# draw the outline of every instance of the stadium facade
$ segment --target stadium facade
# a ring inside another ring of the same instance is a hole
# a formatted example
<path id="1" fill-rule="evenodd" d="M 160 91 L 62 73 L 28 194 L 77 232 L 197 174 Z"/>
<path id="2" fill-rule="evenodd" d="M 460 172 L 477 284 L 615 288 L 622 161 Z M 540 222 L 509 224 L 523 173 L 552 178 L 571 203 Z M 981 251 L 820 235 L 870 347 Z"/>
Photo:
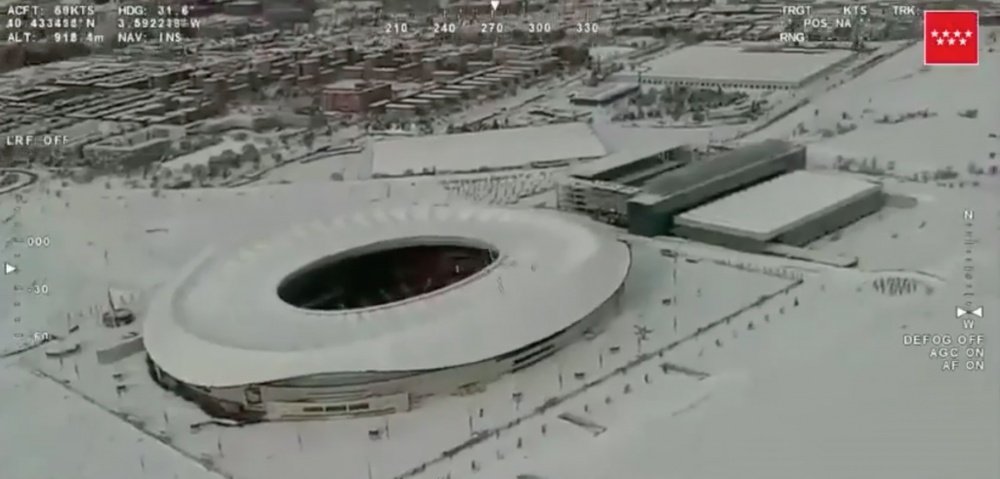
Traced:
<path id="1" fill-rule="evenodd" d="M 504 375 L 536 365 L 580 338 L 598 332 L 606 320 L 617 315 L 631 258 L 628 246 L 604 230 L 596 230 L 570 216 L 551 211 L 473 207 L 414 206 L 389 210 L 380 210 L 308 225 L 268 240 L 198 257 L 152 301 L 143 334 L 152 376 L 159 384 L 193 401 L 213 416 L 241 420 L 284 420 L 385 414 L 409 410 L 429 396 L 476 390 Z"/>

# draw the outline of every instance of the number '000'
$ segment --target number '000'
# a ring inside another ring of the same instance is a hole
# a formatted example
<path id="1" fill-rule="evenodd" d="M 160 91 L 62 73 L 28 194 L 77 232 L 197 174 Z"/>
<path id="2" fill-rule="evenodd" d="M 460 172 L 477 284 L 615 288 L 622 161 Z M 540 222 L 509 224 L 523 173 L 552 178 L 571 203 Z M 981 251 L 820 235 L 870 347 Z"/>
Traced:
<path id="1" fill-rule="evenodd" d="M 26 242 L 27 246 L 32 247 L 47 247 L 51 244 L 50 240 L 48 236 L 30 236 L 26 238 Z"/>

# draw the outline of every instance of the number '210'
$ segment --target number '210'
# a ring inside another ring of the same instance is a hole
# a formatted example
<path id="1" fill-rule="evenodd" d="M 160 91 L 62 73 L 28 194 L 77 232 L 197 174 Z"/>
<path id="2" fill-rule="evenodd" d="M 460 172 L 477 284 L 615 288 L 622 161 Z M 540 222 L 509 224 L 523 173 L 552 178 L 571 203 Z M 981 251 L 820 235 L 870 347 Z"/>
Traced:
<path id="1" fill-rule="evenodd" d="M 399 34 L 408 32 L 408 25 L 405 23 L 387 23 L 384 30 L 386 34 Z"/>

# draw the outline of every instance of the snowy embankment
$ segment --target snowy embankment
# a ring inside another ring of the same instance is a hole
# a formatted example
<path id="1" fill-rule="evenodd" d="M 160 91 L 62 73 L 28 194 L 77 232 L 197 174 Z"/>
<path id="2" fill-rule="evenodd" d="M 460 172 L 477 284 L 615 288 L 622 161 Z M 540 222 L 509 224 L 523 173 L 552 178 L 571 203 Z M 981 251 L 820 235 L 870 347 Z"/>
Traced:
<path id="1" fill-rule="evenodd" d="M 131 477 L 147 479 L 221 479 L 220 475 L 206 471 L 200 466 L 162 444 L 144 435 L 114 416 L 89 403 L 47 379 L 33 375 L 14 365 L 0 365 L 0 395 L 3 399 L 0 415 L 0 460 L 3 479 L 76 478 L 118 478 Z"/>

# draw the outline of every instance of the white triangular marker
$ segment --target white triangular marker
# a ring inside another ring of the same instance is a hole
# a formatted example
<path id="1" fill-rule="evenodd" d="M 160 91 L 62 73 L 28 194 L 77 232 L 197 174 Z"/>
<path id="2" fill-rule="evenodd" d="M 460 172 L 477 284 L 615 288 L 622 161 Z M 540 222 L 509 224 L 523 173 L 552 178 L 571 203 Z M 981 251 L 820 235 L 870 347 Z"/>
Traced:
<path id="1" fill-rule="evenodd" d="M 960 318 L 968 314 L 970 313 L 964 309 L 960 307 L 956 307 L 956 318 Z"/>
<path id="2" fill-rule="evenodd" d="M 982 318 L 983 316 L 983 307 L 981 306 L 970 312 L 972 313 L 971 314 L 977 317 Z"/>
<path id="3" fill-rule="evenodd" d="M 10 274 L 16 271 L 17 271 L 17 267 L 11 264 L 5 262 L 4 267 L 4 274 Z"/>
<path id="4" fill-rule="evenodd" d="M 495 12 L 498 8 L 500 4 L 500 0 L 491 0 L 490 3 L 491 6 L 493 11 Z"/>

